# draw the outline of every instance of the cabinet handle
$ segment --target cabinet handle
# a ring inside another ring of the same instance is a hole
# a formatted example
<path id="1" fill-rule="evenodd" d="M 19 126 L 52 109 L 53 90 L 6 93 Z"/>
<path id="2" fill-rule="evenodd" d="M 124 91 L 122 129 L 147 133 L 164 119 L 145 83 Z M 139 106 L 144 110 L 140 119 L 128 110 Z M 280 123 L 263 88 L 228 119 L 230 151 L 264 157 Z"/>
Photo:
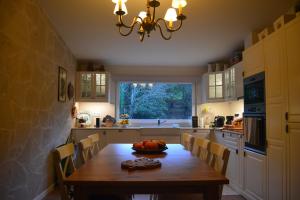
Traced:
<path id="1" fill-rule="evenodd" d="M 289 131 L 289 127 L 287 123 L 286 125 L 286 133 L 290 132 Z"/>
<path id="2" fill-rule="evenodd" d="M 236 150 L 236 154 L 240 153 L 239 152 L 237 148 Z"/>
<path id="3" fill-rule="evenodd" d="M 225 136 L 225 134 L 223 132 L 222 135 L 223 139 Z"/>
<path id="4" fill-rule="evenodd" d="M 103 135 L 106 135 L 106 131 L 103 131 Z"/>
<path id="5" fill-rule="evenodd" d="M 246 157 L 246 152 L 244 150 L 244 157 Z"/>
<path id="6" fill-rule="evenodd" d="M 286 111 L 285 116 L 286 121 L 288 121 L 289 113 L 287 112 Z"/>

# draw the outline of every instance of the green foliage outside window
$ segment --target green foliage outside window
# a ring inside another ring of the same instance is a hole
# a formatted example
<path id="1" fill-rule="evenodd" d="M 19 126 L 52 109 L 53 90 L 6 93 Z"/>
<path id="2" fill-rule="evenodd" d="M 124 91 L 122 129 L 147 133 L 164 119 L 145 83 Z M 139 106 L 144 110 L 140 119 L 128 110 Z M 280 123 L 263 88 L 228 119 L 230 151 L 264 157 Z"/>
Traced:
<path id="1" fill-rule="evenodd" d="M 140 84 L 128 82 L 122 82 L 119 84 L 120 110 L 120 114 L 125 113 L 129 114 L 130 118 L 133 119 L 190 119 L 192 114 L 192 84 L 176 83 L 155 83 L 151 84 L 141 83 Z"/>

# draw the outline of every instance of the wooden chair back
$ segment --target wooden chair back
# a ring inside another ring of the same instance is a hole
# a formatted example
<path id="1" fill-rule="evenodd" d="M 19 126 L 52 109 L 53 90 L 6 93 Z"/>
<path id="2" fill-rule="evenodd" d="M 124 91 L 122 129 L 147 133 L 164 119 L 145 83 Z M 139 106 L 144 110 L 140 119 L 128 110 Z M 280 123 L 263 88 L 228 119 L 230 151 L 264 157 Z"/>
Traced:
<path id="1" fill-rule="evenodd" d="M 210 142 L 208 139 L 200 138 L 196 138 L 195 141 L 196 153 L 197 157 L 198 157 L 202 160 L 206 161 L 207 160 L 208 152 L 208 146 Z"/>
<path id="2" fill-rule="evenodd" d="M 56 148 L 54 152 L 54 161 L 59 184 L 61 196 L 61 199 L 66 200 L 70 200 L 71 198 L 71 194 L 70 190 L 63 182 L 65 178 L 72 174 L 76 170 L 74 162 L 74 156 L 75 150 L 73 142 L 65 145 Z"/>
<path id="3" fill-rule="evenodd" d="M 98 133 L 95 134 L 87 136 L 92 140 L 92 147 L 91 151 L 93 155 L 94 153 L 94 155 L 100 151 L 100 150 L 99 144 L 100 138 Z"/>
<path id="4" fill-rule="evenodd" d="M 212 142 L 211 141 L 208 145 L 208 152 L 207 163 L 217 171 L 221 173 L 221 174 L 225 176 L 227 168 L 230 152 L 226 147 L 220 144 Z"/>
<path id="5" fill-rule="evenodd" d="M 195 140 L 194 136 L 190 135 L 192 134 L 187 133 L 183 133 L 183 137 L 182 135 L 183 141 L 183 145 L 185 148 L 186 149 L 190 151 L 193 151 L 194 141 Z"/>
<path id="6" fill-rule="evenodd" d="M 86 138 L 81 140 L 80 141 L 79 145 L 80 149 L 82 158 L 82 160 L 85 162 L 90 159 L 92 158 L 92 148 L 93 144 L 92 143 L 92 139 L 90 138 Z"/>

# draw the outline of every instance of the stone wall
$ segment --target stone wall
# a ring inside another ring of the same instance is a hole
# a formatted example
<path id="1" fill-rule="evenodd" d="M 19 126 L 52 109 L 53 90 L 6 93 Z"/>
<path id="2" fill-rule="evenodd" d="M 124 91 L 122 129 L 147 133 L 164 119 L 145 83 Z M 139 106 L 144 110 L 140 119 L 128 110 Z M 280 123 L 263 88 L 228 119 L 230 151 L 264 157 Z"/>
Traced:
<path id="1" fill-rule="evenodd" d="M 70 113 L 72 102 L 68 100 L 64 103 L 58 102 L 58 66 L 62 66 L 67 70 L 68 82 L 74 83 L 76 61 L 70 51 L 56 32 L 41 8 L 38 0 L 0 0 L 0 170 L 0 199 L 15 199 L 26 200 L 32 199 L 53 184 L 54 180 L 54 171 L 52 157 L 52 151 L 56 146 L 65 142 L 69 134 L 72 123 L 72 119 Z"/>

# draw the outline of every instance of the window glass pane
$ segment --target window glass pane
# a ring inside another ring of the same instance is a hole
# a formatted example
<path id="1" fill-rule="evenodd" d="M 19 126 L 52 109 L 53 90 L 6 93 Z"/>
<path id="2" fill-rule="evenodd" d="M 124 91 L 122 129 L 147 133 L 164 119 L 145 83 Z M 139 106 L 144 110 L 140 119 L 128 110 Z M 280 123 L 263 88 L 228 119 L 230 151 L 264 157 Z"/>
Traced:
<path id="1" fill-rule="evenodd" d="M 223 87 L 221 86 L 216 86 L 216 98 L 222 98 L 223 96 L 223 89 L 222 91 Z"/>
<path id="2" fill-rule="evenodd" d="M 106 85 L 106 74 L 101 74 L 101 85 Z"/>
<path id="3" fill-rule="evenodd" d="M 96 86 L 96 97 L 104 97 L 105 95 L 105 86 Z"/>
<path id="4" fill-rule="evenodd" d="M 216 84 L 215 81 L 215 74 L 210 74 L 209 77 L 209 86 L 214 86 Z"/>
<path id="5" fill-rule="evenodd" d="M 92 74 L 81 74 L 81 80 L 80 85 L 81 89 L 80 93 L 81 97 L 85 98 L 86 97 L 91 97 L 92 93 Z"/>
<path id="6" fill-rule="evenodd" d="M 101 85 L 101 74 L 96 74 L 96 85 Z"/>
<path id="7" fill-rule="evenodd" d="M 120 99 L 119 104 L 119 114 L 128 114 L 131 119 L 190 119 L 192 115 L 192 84 L 176 83 L 142 83 L 124 82 L 119 83 L 119 95 Z"/>
<path id="8" fill-rule="evenodd" d="M 216 94 L 216 90 L 215 86 L 211 86 L 213 87 L 209 87 L 209 98 L 215 98 L 216 96 L 215 92 Z"/>
<path id="9" fill-rule="evenodd" d="M 223 84 L 223 78 L 222 73 L 218 73 L 217 75 L 216 73 L 216 85 L 220 85 L 219 86 Z"/>

